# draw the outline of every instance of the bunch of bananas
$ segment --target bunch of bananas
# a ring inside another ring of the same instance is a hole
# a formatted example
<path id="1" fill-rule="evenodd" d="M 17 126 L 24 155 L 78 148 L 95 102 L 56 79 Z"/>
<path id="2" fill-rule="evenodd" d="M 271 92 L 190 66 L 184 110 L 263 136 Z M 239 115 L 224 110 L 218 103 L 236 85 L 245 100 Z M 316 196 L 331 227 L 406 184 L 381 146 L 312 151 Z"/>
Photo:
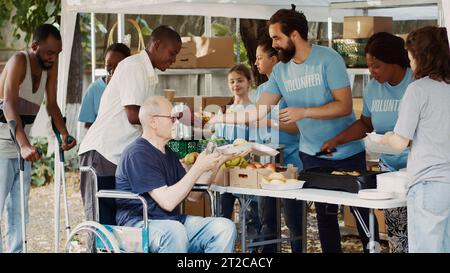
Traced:
<path id="1" fill-rule="evenodd" d="M 223 163 L 225 164 L 221 167 L 231 168 L 239 166 L 241 168 L 245 168 L 247 167 L 249 163 L 248 162 L 244 157 L 240 156 Z"/>

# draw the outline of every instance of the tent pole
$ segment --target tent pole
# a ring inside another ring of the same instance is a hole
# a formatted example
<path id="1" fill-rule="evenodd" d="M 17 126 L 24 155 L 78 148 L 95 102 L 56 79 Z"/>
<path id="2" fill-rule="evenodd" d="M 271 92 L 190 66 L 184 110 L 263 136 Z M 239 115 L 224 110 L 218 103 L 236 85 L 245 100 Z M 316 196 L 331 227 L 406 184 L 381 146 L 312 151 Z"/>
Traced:
<path id="1" fill-rule="evenodd" d="M 125 18 L 124 14 L 117 14 L 118 25 L 117 26 L 118 30 L 117 41 L 122 44 L 125 33 Z"/>
<path id="2" fill-rule="evenodd" d="M 95 29 L 95 14 L 93 13 L 91 13 L 91 18 L 90 22 L 91 32 L 90 31 L 91 39 L 91 82 L 94 82 L 95 80 L 96 60 L 96 48 Z"/>
<path id="3" fill-rule="evenodd" d="M 236 52 L 237 58 L 236 63 L 239 64 L 241 63 L 240 56 L 240 44 L 241 40 L 240 33 L 240 18 L 236 18 L 236 28 L 235 32 L 236 36 Z"/>
<path id="4" fill-rule="evenodd" d="M 211 16 L 205 16 L 204 19 L 205 32 L 204 36 L 207 37 L 212 37 L 212 20 Z M 212 74 L 205 74 L 205 94 L 207 94 L 210 96 L 214 95 L 212 93 Z"/>

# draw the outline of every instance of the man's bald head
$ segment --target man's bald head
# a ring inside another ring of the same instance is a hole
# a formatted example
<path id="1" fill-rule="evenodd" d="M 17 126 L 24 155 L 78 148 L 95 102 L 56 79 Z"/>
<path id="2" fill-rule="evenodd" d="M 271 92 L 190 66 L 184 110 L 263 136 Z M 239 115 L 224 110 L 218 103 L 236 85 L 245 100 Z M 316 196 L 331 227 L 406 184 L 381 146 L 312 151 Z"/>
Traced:
<path id="1" fill-rule="evenodd" d="M 172 107 L 172 105 L 165 97 L 161 96 L 153 96 L 148 98 L 140 108 L 139 113 L 139 119 L 141 123 L 143 126 L 148 125 L 150 117 L 156 115 L 171 115 Z"/>

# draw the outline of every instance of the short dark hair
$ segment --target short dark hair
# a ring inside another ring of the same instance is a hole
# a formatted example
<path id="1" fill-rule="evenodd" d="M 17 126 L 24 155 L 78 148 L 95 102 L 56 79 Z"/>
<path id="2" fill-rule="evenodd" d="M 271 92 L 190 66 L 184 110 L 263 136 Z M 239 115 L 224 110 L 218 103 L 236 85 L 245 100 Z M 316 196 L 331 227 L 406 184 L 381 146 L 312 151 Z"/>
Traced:
<path id="1" fill-rule="evenodd" d="M 125 58 L 131 55 L 130 48 L 126 45 L 122 43 L 114 43 L 109 46 L 108 47 L 105 52 L 105 57 L 107 53 L 111 51 L 116 52 L 122 54 Z"/>
<path id="2" fill-rule="evenodd" d="M 306 42 L 308 39 L 308 22 L 304 13 L 300 11 L 295 11 L 296 7 L 293 3 L 291 9 L 281 9 L 271 16 L 270 20 L 268 21 L 268 25 L 279 23 L 281 25 L 281 29 L 284 34 L 288 36 L 294 31 L 297 31 Z"/>
<path id="3" fill-rule="evenodd" d="M 50 35 L 57 39 L 57 40 L 61 41 L 61 35 L 58 29 L 54 26 L 50 24 L 43 24 L 36 28 L 36 29 L 33 34 L 33 42 L 38 42 L 45 41 Z"/>
<path id="4" fill-rule="evenodd" d="M 161 25 L 154 29 L 150 37 L 150 41 L 153 42 L 157 40 L 168 40 L 175 41 L 181 43 L 181 38 L 179 34 L 173 27 L 166 25 Z"/>
<path id="5" fill-rule="evenodd" d="M 269 57 L 276 56 L 278 55 L 278 51 L 272 47 L 272 40 L 268 34 L 266 29 L 266 31 L 260 33 L 257 43 L 257 47 L 261 47 L 263 50 Z"/>
<path id="6" fill-rule="evenodd" d="M 396 64 L 401 67 L 405 68 L 409 67 L 409 61 L 408 54 L 405 48 L 405 43 L 403 39 L 390 33 L 384 32 L 380 32 L 372 35 L 369 39 L 365 48 L 365 54 L 369 54 L 381 61 L 388 64 Z"/>
<path id="7" fill-rule="evenodd" d="M 428 26 L 412 31 L 408 36 L 406 40 L 406 48 L 411 54 L 415 60 L 416 66 L 414 73 L 416 78 L 419 79 L 427 76 L 431 79 L 438 81 L 443 81 L 450 84 L 450 56 L 449 41 L 448 41 L 446 28 L 443 27 Z"/>

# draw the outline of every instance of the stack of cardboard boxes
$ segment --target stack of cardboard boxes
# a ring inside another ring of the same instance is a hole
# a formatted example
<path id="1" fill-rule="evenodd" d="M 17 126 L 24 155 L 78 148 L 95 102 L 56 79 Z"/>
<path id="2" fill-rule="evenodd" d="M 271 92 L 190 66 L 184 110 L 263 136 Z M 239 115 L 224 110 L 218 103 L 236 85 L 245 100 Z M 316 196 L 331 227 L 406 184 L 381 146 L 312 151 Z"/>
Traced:
<path id="1" fill-rule="evenodd" d="M 183 37 L 181 50 L 177 56 L 176 61 L 170 68 L 231 68 L 234 64 L 234 46 L 232 37 Z"/>

